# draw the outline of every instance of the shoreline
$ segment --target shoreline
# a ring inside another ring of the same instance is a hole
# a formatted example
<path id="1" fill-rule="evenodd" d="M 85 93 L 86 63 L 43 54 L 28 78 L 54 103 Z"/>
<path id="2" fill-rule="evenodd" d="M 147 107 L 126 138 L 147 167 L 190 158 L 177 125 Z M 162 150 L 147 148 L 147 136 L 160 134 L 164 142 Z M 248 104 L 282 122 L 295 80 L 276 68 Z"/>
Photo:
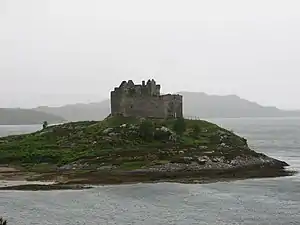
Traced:
<path id="1" fill-rule="evenodd" d="M 144 118 L 134 117 L 108 116 L 104 121 L 81 121 L 52 126 L 30 134 L 10 136 L 0 139 L 0 150 L 2 157 L 0 157 L 0 180 L 15 181 L 44 182 L 52 182 L 48 186 L 43 184 L 25 183 L 15 186 L 19 190 L 39 190 L 84 188 L 88 185 L 96 185 L 138 183 L 174 182 L 181 183 L 209 183 L 213 182 L 257 178 L 289 176 L 296 172 L 285 170 L 289 165 L 285 162 L 275 159 L 264 154 L 254 151 L 248 146 L 247 139 L 207 121 L 201 120 Z M 14 187 L 3 187 L 0 190 L 13 189 Z"/>
<path id="2" fill-rule="evenodd" d="M 96 186 L 117 185 L 125 185 L 141 183 L 149 183 L 153 184 L 158 183 L 165 183 L 198 184 L 204 184 L 222 182 L 231 182 L 241 180 L 253 179 L 274 178 L 293 176 L 299 172 L 297 171 L 289 170 L 284 167 L 260 167 L 256 166 L 251 168 L 249 167 L 232 169 L 220 170 L 185 171 L 169 172 L 155 172 L 125 171 L 102 172 L 96 171 L 84 171 L 80 170 L 69 173 L 35 173 L 35 174 L 23 171 L 11 172 L 11 168 L 9 168 L 10 172 L 3 172 L 3 167 L 0 167 L 0 190 L 39 191 L 64 190 L 80 190 L 92 188 Z"/>

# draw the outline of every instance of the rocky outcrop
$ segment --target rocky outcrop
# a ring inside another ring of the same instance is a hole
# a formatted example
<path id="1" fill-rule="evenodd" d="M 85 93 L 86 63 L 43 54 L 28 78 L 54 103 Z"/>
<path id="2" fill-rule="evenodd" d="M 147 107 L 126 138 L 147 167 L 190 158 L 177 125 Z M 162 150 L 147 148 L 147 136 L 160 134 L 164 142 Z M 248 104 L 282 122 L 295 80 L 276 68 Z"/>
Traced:
<path id="1" fill-rule="evenodd" d="M 195 157 L 197 158 L 189 157 L 183 157 L 181 163 L 172 162 L 161 165 L 158 165 L 147 168 L 134 170 L 134 172 L 160 172 L 164 173 L 169 172 L 175 172 L 190 171 L 197 172 L 207 170 L 226 170 L 244 168 L 251 168 L 255 167 L 263 169 L 264 168 L 272 168 L 283 169 L 289 165 L 285 162 L 281 161 L 262 155 L 261 157 L 247 156 L 246 157 L 238 156 L 231 160 L 227 160 L 223 157 L 217 157 L 211 158 L 207 156 Z"/>

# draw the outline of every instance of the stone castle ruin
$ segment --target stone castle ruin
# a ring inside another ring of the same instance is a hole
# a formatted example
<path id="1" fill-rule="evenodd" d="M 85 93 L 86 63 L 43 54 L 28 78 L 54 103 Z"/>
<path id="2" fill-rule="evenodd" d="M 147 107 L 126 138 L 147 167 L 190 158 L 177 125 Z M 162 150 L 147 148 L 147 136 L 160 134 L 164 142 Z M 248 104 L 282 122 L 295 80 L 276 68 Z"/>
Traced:
<path id="1" fill-rule="evenodd" d="M 146 82 L 142 80 L 142 84 L 135 85 L 132 80 L 122 82 L 120 86 L 115 88 L 111 93 L 111 115 L 122 115 L 126 117 L 132 116 L 137 117 L 165 118 L 183 118 L 183 99 L 181 95 L 170 95 L 172 94 L 162 95 L 160 93 L 160 85 L 157 85 L 153 79 Z"/>

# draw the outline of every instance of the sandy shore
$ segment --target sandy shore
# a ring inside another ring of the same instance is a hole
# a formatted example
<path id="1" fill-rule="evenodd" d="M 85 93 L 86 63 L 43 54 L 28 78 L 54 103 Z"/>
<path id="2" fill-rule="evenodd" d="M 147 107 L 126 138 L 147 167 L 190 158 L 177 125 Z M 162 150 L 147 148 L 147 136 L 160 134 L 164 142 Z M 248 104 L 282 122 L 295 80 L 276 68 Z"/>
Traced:
<path id="1" fill-rule="evenodd" d="M 28 181 L 27 179 L 29 175 L 27 174 L 22 173 L 21 171 L 15 168 L 11 167 L 0 167 L 0 188 L 3 187 L 13 186 L 26 185 L 34 185 L 32 184 L 41 185 L 47 185 L 54 184 L 54 182 L 50 182 L 34 181 Z"/>
<path id="2" fill-rule="evenodd" d="M 55 183 L 53 182 L 46 182 L 34 181 L 18 180 L 20 181 L 13 180 L 15 181 L 11 180 L 0 180 L 0 188 L 3 187 L 15 186 L 26 185 L 50 185 Z"/>
<path id="3" fill-rule="evenodd" d="M 11 167 L 0 167 L 0 190 L 49 190 L 72 189 L 85 189 L 89 185 L 110 185 L 115 184 L 138 183 L 142 182 L 147 183 L 165 182 L 188 183 L 208 183 L 222 181 L 228 181 L 244 179 L 277 177 L 286 176 L 290 176 L 294 174 L 294 172 L 285 170 L 284 168 L 287 164 L 277 160 L 265 164 L 251 165 L 244 165 L 244 167 L 219 169 L 198 169 L 190 170 L 186 169 L 166 171 L 137 170 L 131 171 L 95 171 L 75 170 L 60 172 L 56 171 L 38 174 L 37 173 L 21 171 Z M 185 166 L 189 166 L 189 164 L 184 164 Z"/>

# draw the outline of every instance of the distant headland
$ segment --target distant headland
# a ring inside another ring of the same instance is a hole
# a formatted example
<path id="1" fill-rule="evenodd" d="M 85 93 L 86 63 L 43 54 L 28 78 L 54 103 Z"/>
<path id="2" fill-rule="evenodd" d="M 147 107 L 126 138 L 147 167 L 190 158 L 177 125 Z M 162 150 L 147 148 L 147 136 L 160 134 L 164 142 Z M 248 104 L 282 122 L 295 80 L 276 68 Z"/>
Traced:
<path id="1" fill-rule="evenodd" d="M 234 118 L 277 117 L 300 117 L 300 111 L 292 111 L 282 110 L 275 107 L 267 107 L 241 98 L 235 95 L 222 96 L 214 95 L 210 95 L 200 92 L 179 92 L 175 95 L 180 95 L 184 100 L 182 103 L 183 110 L 185 118 Z M 67 105 L 60 107 L 39 107 L 34 109 L 34 110 L 48 113 L 62 117 L 69 121 L 96 120 L 102 120 L 111 112 L 111 98 L 104 101 L 86 104 L 79 104 Z"/>
<path id="2" fill-rule="evenodd" d="M 51 114 L 50 113 L 38 111 L 30 109 L 21 109 L 17 108 L 13 109 L 4 108 L 0 108 L 0 125 L 24 125 L 41 124 L 45 121 L 49 121 L 47 122 L 53 124 L 59 123 L 67 121 L 66 120 L 60 116 Z"/>

